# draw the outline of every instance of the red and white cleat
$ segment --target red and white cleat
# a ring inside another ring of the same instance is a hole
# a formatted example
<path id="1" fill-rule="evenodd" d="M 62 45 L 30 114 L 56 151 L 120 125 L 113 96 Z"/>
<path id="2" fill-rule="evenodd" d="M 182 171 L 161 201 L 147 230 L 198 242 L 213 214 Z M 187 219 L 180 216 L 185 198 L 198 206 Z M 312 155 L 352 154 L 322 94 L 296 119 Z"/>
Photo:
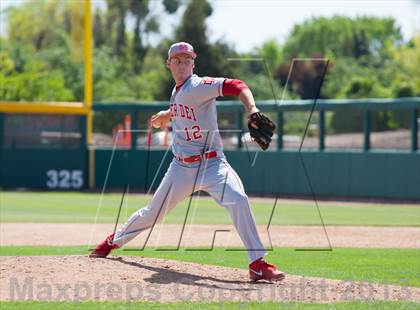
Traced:
<path id="1" fill-rule="evenodd" d="M 249 272 L 250 280 L 254 282 L 259 281 L 257 280 L 278 281 L 282 281 L 285 277 L 285 273 L 278 270 L 277 270 L 276 266 L 268 263 L 262 258 L 259 259 L 249 264 Z"/>
<path id="2" fill-rule="evenodd" d="M 89 256 L 89 257 L 94 258 L 103 258 L 107 257 L 112 250 L 118 248 L 117 244 L 113 244 L 114 234 L 108 236 L 104 241 L 97 245 L 97 246 L 92 252 Z"/>

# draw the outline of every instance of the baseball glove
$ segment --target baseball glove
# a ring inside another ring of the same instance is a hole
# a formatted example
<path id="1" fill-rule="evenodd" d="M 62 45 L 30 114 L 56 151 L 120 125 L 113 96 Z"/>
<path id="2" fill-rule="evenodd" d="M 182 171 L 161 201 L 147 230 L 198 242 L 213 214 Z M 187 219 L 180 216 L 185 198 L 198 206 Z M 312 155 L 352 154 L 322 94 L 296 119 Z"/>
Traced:
<path id="1" fill-rule="evenodd" d="M 274 131 L 276 126 L 272 120 L 268 117 L 260 112 L 252 113 L 248 118 L 248 126 L 251 138 L 264 150 L 268 148 L 271 142 Z"/>

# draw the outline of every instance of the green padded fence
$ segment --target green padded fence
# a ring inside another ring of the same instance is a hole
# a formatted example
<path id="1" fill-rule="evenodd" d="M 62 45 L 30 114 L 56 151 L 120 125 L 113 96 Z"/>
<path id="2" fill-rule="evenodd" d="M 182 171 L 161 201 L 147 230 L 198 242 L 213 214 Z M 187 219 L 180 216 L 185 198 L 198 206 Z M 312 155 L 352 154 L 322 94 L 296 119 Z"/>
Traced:
<path id="1" fill-rule="evenodd" d="M 310 111 L 313 107 L 313 100 L 291 101 L 283 101 L 279 104 L 273 101 L 257 102 L 258 107 L 263 111 L 276 113 L 278 142 L 276 151 L 259 152 L 254 166 L 250 166 L 256 151 L 249 152 L 238 138 L 237 149 L 225 152 L 231 164 L 241 177 L 248 193 L 260 195 L 311 195 L 308 179 L 304 174 L 303 164 L 306 168 L 316 196 L 336 196 L 411 199 L 420 200 L 420 153 L 418 149 L 418 125 L 420 105 L 420 98 L 415 98 L 347 100 L 318 100 L 313 112 L 318 114 L 318 125 L 319 141 L 317 150 L 299 152 L 283 148 L 284 113 L 290 111 Z M 153 189 L 157 187 L 172 158 L 170 151 L 166 156 L 159 173 L 155 175 L 165 153 L 163 150 L 154 150 L 148 153 L 146 149 L 136 149 L 136 132 L 132 132 L 132 145 L 128 150 L 115 150 L 112 165 L 108 166 L 113 152 L 111 147 L 98 149 L 94 149 L 94 166 L 89 169 L 84 120 L 81 122 L 82 142 L 81 147 L 73 149 L 25 148 L 4 147 L 4 132 L 5 114 L 0 114 L 0 185 L 4 188 L 16 188 L 20 187 L 41 189 L 78 190 L 88 188 L 88 172 L 94 179 L 93 189 L 102 189 L 109 168 L 106 190 L 113 190 L 124 187 L 127 182 L 134 188 L 145 192 L 155 178 Z M 410 113 L 411 146 L 406 151 L 387 150 L 376 150 L 371 148 L 371 113 L 380 110 L 402 110 Z M 356 108 L 363 112 L 363 146 L 358 150 L 331 150 L 325 147 L 325 111 L 343 111 Z M 133 130 L 139 127 L 138 112 L 154 112 L 168 108 L 167 102 L 138 104 L 110 103 L 93 104 L 94 112 L 105 111 L 124 111 L 131 114 L 131 124 Z M 218 112 L 234 111 L 235 115 L 236 129 L 243 129 L 244 111 L 243 106 L 237 102 L 226 101 L 218 103 Z"/>
<path id="2" fill-rule="evenodd" d="M 229 162 L 241 178 L 248 194 L 265 195 L 286 195 L 311 196 L 310 185 L 312 185 L 316 197 L 358 197 L 408 199 L 420 200 L 420 154 L 411 153 L 361 152 L 304 152 L 300 154 L 292 151 L 272 152 L 259 152 L 255 164 L 251 165 L 256 152 L 241 151 L 225 151 Z M 133 187 L 144 191 L 152 186 L 152 191 L 158 186 L 172 158 L 170 151 L 159 172 L 159 164 L 165 155 L 165 151 L 150 151 L 148 160 L 147 150 L 125 151 L 117 150 L 114 155 L 105 190 L 116 189 L 122 189 L 127 182 Z M 96 188 L 101 189 L 104 184 L 108 166 L 112 154 L 112 150 L 96 150 Z M 309 178 L 309 184 L 302 166 L 305 165 Z M 156 176 L 155 184 L 151 183 Z M 145 170 L 148 162 L 149 169 Z"/>
<path id="3" fill-rule="evenodd" d="M 311 195 L 310 184 L 316 196 L 336 196 L 408 199 L 420 200 L 420 153 L 418 149 L 418 111 L 420 107 L 420 98 L 400 98 L 395 99 L 331 100 L 318 100 L 315 106 L 313 100 L 285 101 L 278 103 L 271 101 L 257 102 L 257 106 L 263 111 L 276 113 L 278 141 L 277 151 L 259 152 L 255 165 L 250 167 L 256 152 L 249 152 L 238 138 L 237 151 L 224 151 L 227 157 L 240 176 L 248 193 L 259 195 Z M 150 186 L 165 151 L 135 150 L 136 133 L 134 131 L 131 150 L 116 150 L 105 189 L 123 188 L 126 182 L 139 190 L 146 191 Z M 411 113 L 411 147 L 405 151 L 371 149 L 371 113 L 380 110 L 403 110 Z M 325 148 L 325 111 L 340 111 L 356 109 L 363 111 L 363 146 L 358 150 L 330 150 Z M 318 115 L 319 141 L 318 150 L 297 152 L 297 150 L 287 150 L 283 148 L 283 114 L 288 111 L 309 111 L 313 108 Z M 95 111 L 124 111 L 131 114 L 133 128 L 137 128 L 138 112 L 155 112 L 167 108 L 166 102 L 143 104 L 94 104 Z M 102 188 L 111 156 L 112 150 L 95 150 L 96 161 L 95 176 L 97 190 Z M 218 103 L 218 112 L 235 111 L 236 128 L 242 129 L 244 114 L 243 106 L 239 102 L 226 101 Z M 152 191 L 158 185 L 172 158 L 169 151 L 152 187 Z M 309 179 L 303 174 L 305 165 Z"/>

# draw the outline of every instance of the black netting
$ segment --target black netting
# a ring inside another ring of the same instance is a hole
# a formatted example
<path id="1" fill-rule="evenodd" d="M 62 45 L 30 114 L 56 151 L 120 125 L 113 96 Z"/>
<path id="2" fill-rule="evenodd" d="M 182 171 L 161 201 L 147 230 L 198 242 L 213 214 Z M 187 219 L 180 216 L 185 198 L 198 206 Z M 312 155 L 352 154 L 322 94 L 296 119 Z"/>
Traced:
<path id="1" fill-rule="evenodd" d="M 20 115 L 18 114 L 10 115 L 6 114 L 4 117 L 4 127 L 3 148 L 58 148 L 56 149 L 68 148 L 74 149 L 83 147 L 82 122 L 83 118 L 77 115 L 53 115 L 31 114 Z"/>

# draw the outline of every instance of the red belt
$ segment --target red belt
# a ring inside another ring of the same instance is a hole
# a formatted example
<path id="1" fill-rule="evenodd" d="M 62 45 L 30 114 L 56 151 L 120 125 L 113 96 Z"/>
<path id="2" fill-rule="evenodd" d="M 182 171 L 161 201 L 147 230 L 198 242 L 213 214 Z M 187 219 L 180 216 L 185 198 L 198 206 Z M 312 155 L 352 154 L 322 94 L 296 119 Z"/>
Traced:
<path id="1" fill-rule="evenodd" d="M 179 161 L 180 161 L 184 163 L 191 163 L 199 161 L 203 159 L 208 159 L 213 158 L 217 156 L 217 152 L 215 151 L 210 151 L 200 155 L 195 155 L 188 157 L 182 158 L 178 156 L 174 157 Z"/>

